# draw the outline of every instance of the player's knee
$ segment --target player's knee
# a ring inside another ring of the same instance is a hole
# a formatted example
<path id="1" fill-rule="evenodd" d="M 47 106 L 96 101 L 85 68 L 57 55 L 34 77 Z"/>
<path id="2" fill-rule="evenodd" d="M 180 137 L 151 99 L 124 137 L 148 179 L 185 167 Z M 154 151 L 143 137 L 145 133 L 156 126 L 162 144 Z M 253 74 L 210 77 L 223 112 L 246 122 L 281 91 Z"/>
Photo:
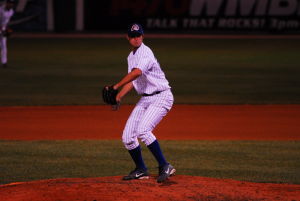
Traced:
<path id="1" fill-rule="evenodd" d="M 141 141 L 147 145 L 147 146 L 152 143 L 152 142 L 156 140 L 156 138 L 152 132 L 150 132 L 152 131 L 144 128 L 140 128 L 136 131 L 138 131 L 138 138 L 142 140 Z"/>
<path id="2" fill-rule="evenodd" d="M 135 148 L 139 146 L 139 144 L 137 140 L 124 141 L 123 139 L 123 143 L 126 149 L 129 150 L 135 149 Z"/>
<path id="3" fill-rule="evenodd" d="M 138 136 L 142 136 L 147 134 L 147 133 L 151 132 L 151 130 L 141 126 L 139 126 L 136 131 L 138 135 Z"/>
<path id="4" fill-rule="evenodd" d="M 125 133 L 123 133 L 122 140 L 123 143 L 126 148 L 126 149 L 131 150 L 135 148 L 139 145 L 138 140 L 136 138 L 130 137 Z"/>

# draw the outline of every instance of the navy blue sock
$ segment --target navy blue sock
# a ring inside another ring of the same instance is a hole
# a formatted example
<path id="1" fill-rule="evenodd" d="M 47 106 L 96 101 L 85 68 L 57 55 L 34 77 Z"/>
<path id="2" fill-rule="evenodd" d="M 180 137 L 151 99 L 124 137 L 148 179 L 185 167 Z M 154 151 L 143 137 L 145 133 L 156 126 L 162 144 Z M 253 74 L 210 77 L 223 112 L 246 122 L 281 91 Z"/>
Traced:
<path id="1" fill-rule="evenodd" d="M 136 166 L 136 168 L 141 169 L 147 170 L 145 169 L 147 169 L 144 163 L 142 156 L 140 144 L 138 147 L 132 150 L 128 150 Z"/>
<path id="2" fill-rule="evenodd" d="M 154 141 L 154 142 L 149 145 L 148 146 L 149 149 L 152 153 L 156 159 L 159 164 L 159 166 L 163 166 L 167 164 L 167 162 L 163 155 L 162 150 L 161 152 L 160 146 L 157 140 Z"/>

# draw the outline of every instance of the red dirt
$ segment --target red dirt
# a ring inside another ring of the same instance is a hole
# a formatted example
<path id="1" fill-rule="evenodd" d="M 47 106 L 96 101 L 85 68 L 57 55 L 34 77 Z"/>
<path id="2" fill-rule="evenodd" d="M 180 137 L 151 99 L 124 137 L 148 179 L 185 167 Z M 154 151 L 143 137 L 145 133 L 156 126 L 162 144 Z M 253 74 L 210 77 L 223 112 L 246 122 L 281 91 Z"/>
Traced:
<path id="1" fill-rule="evenodd" d="M 300 140 L 300 105 L 229 105 L 225 106 L 219 105 L 175 105 L 168 115 L 158 126 L 155 132 L 158 139 L 183 140 Z M 114 112 L 110 110 L 109 106 L 57 106 L 35 107 L 0 107 L 0 139 L 19 140 L 43 140 L 86 139 L 121 139 L 122 130 L 133 107 L 133 106 L 121 106 L 120 111 Z"/>
<path id="2" fill-rule="evenodd" d="M 60 179 L 28 182 L 0 185 L 0 200 L 11 201 L 51 201 L 78 200 L 82 201 L 117 200 L 123 201 L 128 200 L 199 200 L 203 201 L 228 200 L 238 201 L 251 200 L 300 200 L 300 185 L 255 183 L 209 178 L 186 176 L 175 176 L 163 184 L 157 184 L 154 178 L 141 181 L 122 181 L 120 176 L 113 177 L 70 179 Z M 156 136 L 160 139 L 187 140 L 300 140 L 300 105 L 255 105 L 225 106 L 213 105 L 209 106 L 189 105 L 176 105 L 155 131 Z M 123 127 L 133 106 L 123 106 L 119 112 L 111 112 L 108 106 L 48 106 L 46 107 L 0 107 L 0 139 L 17 140 L 45 140 L 80 139 L 120 139 Z"/>
<path id="3" fill-rule="evenodd" d="M 84 201 L 136 201 L 134 200 L 142 201 L 157 200 L 161 201 L 178 200 L 221 201 L 219 200 L 236 201 L 244 201 L 249 200 L 253 201 L 266 200 L 285 200 L 289 201 L 296 200 L 300 200 L 300 185 L 280 184 L 261 184 L 246 182 L 240 182 L 232 180 L 224 180 L 209 178 L 189 176 L 176 176 L 171 178 L 166 182 L 159 185 L 153 177 L 147 180 L 122 181 L 120 176 L 115 177 L 62 179 L 49 180 L 18 183 L 0 186 L 0 194 L 1 200 L 10 201 L 30 201 L 34 200 L 41 201 L 73 201 L 77 200 Z"/>

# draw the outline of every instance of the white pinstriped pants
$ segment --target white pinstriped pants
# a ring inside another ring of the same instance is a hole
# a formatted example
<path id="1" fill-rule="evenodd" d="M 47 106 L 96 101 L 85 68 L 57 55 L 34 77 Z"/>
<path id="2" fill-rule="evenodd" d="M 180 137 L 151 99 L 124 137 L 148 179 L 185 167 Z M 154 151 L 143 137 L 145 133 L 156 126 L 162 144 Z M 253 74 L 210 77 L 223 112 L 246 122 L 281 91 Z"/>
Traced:
<path id="1" fill-rule="evenodd" d="M 7 37 L 0 36 L 0 40 L 1 56 L 1 63 L 3 64 L 7 63 Z"/>
<path id="2" fill-rule="evenodd" d="M 134 149 L 139 146 L 139 139 L 148 146 L 157 139 L 153 134 L 152 131 L 156 126 L 168 112 L 171 108 L 173 104 L 174 100 L 171 90 L 167 90 L 152 96 L 145 96 L 141 98 L 133 110 L 126 124 L 123 134 L 122 139 L 126 149 L 130 150 Z"/>

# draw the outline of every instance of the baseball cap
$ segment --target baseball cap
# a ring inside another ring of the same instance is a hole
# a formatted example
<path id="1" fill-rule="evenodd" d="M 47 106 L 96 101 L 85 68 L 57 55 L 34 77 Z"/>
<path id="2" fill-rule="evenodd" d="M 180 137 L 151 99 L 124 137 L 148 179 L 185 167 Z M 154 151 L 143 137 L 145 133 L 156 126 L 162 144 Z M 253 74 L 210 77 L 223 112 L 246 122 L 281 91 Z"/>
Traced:
<path id="1" fill-rule="evenodd" d="M 127 32 L 129 37 L 137 37 L 143 35 L 144 33 L 143 29 L 141 25 L 136 23 L 131 24 L 128 28 L 128 32 Z"/>

